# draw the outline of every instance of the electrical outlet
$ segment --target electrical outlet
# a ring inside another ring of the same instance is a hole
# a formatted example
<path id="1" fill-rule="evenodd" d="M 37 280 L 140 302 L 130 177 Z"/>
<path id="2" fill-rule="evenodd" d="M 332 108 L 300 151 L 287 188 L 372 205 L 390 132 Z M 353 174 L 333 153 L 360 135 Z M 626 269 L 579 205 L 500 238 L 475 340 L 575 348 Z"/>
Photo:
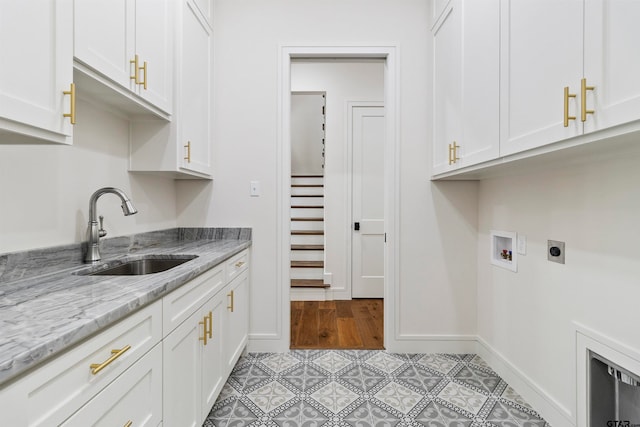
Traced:
<path id="1" fill-rule="evenodd" d="M 550 240 L 548 240 L 547 256 L 548 260 L 556 263 L 565 264 L 565 242 Z"/>
<path id="2" fill-rule="evenodd" d="M 525 235 L 517 235 L 517 253 L 521 255 L 526 255 L 527 240 Z"/>

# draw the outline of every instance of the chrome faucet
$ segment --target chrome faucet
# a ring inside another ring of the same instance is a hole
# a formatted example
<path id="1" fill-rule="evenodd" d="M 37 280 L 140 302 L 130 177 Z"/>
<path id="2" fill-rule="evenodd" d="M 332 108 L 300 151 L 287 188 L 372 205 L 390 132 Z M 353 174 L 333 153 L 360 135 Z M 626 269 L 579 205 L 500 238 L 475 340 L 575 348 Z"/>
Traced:
<path id="1" fill-rule="evenodd" d="M 85 259 L 85 263 L 94 263 L 101 259 L 99 251 L 99 238 L 105 236 L 106 232 L 102 226 L 102 216 L 101 219 L 100 229 L 98 228 L 97 211 L 97 204 L 98 198 L 104 194 L 110 193 L 115 194 L 120 197 L 122 203 L 121 207 L 125 216 L 136 214 L 137 210 L 123 191 L 119 189 L 111 187 L 104 187 L 93 193 L 89 202 L 89 220 L 87 232 L 88 241 Z"/>

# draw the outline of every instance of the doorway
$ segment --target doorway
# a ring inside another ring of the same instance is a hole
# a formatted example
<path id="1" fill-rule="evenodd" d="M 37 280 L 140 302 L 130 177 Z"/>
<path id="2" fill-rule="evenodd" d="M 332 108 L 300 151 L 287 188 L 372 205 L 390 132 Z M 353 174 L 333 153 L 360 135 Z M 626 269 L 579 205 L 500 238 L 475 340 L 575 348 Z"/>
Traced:
<path id="1" fill-rule="evenodd" d="M 397 164 L 395 122 L 396 91 L 395 48 L 391 47 L 374 48 L 370 47 L 282 47 L 280 83 L 281 83 L 280 113 L 282 126 L 279 140 L 280 164 L 278 169 L 279 191 L 278 256 L 279 254 L 278 273 L 279 281 L 282 285 L 282 317 L 283 347 L 288 348 L 291 341 L 291 290 L 287 271 L 290 265 L 289 238 L 288 233 L 291 229 L 291 222 L 289 213 L 291 173 L 291 121 L 291 62 L 301 59 L 314 60 L 329 60 L 344 59 L 356 62 L 376 60 L 382 62 L 384 71 L 383 98 L 386 112 L 383 142 L 384 146 L 382 188 L 377 191 L 383 195 L 381 204 L 385 220 L 382 233 L 383 245 L 382 256 L 378 256 L 378 265 L 382 264 L 382 291 L 384 300 L 382 321 L 385 347 L 390 340 L 394 314 L 393 303 L 395 291 L 396 275 L 396 212 L 398 192 L 397 187 Z M 339 278 L 334 271 L 328 271 L 323 280 L 331 285 L 326 298 L 317 298 L 337 301 L 351 298 L 351 286 L 346 284 L 350 280 L 342 280 L 347 271 L 340 271 Z M 352 220 L 350 213 L 344 216 L 342 225 L 344 232 L 343 243 L 351 240 Z M 318 311 L 322 304 L 325 311 L 332 301 L 318 302 Z M 345 102 L 339 109 L 346 119 L 347 107 Z M 345 197 L 339 201 L 351 209 L 350 200 Z M 338 255 L 350 260 L 351 256 L 343 252 Z M 330 174 L 328 160 L 325 178 Z M 350 187 L 342 190 L 349 193 L 354 190 Z M 330 142 L 327 134 L 327 152 Z"/>

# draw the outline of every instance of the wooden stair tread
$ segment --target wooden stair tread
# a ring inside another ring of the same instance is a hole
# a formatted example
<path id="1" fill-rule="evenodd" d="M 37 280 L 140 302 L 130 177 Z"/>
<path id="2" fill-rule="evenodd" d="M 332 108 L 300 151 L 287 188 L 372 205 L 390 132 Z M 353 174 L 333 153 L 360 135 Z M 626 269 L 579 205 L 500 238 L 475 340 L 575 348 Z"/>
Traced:
<path id="1" fill-rule="evenodd" d="M 322 279 L 291 279 L 291 287 L 300 287 L 323 288 L 327 288 L 331 286 L 324 283 Z"/>
<path id="2" fill-rule="evenodd" d="M 322 205 L 307 205 L 309 206 L 303 205 L 292 205 L 291 208 L 294 209 L 304 208 L 315 209 L 322 209 L 325 207 Z"/>
<path id="3" fill-rule="evenodd" d="M 324 176 L 325 175 L 319 174 L 293 174 L 292 173 L 291 178 L 320 178 Z"/>
<path id="4" fill-rule="evenodd" d="M 320 217 L 302 217 L 298 218 L 291 218 L 291 221 L 323 221 L 324 219 Z"/>
<path id="5" fill-rule="evenodd" d="M 324 262 L 322 261 L 291 261 L 291 268 L 320 268 L 324 267 Z"/>
<path id="6" fill-rule="evenodd" d="M 295 245 L 291 245 L 291 250 L 324 250 L 324 245 L 315 245 L 297 244 L 293 244 Z"/>
<path id="7" fill-rule="evenodd" d="M 290 235 L 324 235 L 324 231 L 322 230 L 292 230 Z"/>
<path id="8" fill-rule="evenodd" d="M 321 188 L 325 186 L 322 184 L 292 184 L 291 187 L 294 188 Z"/>

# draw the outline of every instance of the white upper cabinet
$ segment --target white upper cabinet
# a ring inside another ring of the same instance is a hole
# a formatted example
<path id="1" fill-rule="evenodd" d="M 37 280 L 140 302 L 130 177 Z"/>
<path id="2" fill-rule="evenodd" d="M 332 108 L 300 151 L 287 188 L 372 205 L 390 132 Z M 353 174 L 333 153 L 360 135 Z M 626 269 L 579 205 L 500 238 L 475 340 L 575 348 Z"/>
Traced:
<path id="1" fill-rule="evenodd" d="M 640 50 L 637 45 L 640 40 L 640 2 L 636 0 L 586 0 L 585 5 L 585 17 L 584 76 L 587 86 L 593 86 L 593 90 L 586 91 L 586 109 L 595 111 L 587 116 L 583 127 L 586 133 L 622 124 L 640 119 Z"/>
<path id="2" fill-rule="evenodd" d="M 1 48 L 4 63 L 0 68 L 0 143 L 49 142 L 71 144 L 72 128 L 71 117 L 67 117 L 75 108 L 71 93 L 73 78 L 73 12 L 69 1 L 32 0 L 34 1 L 0 1 L 0 40 L 4 41 Z"/>
<path id="3" fill-rule="evenodd" d="M 433 173 L 436 174 L 486 161 L 498 156 L 499 140 L 499 0 L 479 0 L 473 1 L 451 0 L 439 15 L 433 26 L 434 42 L 434 128 Z"/>
<path id="4" fill-rule="evenodd" d="M 569 87 L 568 91 L 570 95 L 578 93 L 582 76 L 583 36 L 583 1 L 531 0 L 501 0 L 501 91 L 500 107 L 501 111 L 500 154 L 502 156 L 565 139 L 581 134 L 581 120 L 569 120 L 568 126 L 564 126 L 564 88 Z M 573 117 L 579 116 L 579 97 L 568 97 L 568 116 Z"/>
<path id="5" fill-rule="evenodd" d="M 134 100 L 142 99 L 144 104 L 168 114 L 171 114 L 172 86 L 172 30 L 170 0 L 74 0 L 74 7 L 74 43 L 74 54 L 81 70 L 86 72 L 83 65 L 93 72 L 103 85 L 110 86 L 115 83 L 114 89 L 124 89 L 123 94 L 133 94 Z"/>

